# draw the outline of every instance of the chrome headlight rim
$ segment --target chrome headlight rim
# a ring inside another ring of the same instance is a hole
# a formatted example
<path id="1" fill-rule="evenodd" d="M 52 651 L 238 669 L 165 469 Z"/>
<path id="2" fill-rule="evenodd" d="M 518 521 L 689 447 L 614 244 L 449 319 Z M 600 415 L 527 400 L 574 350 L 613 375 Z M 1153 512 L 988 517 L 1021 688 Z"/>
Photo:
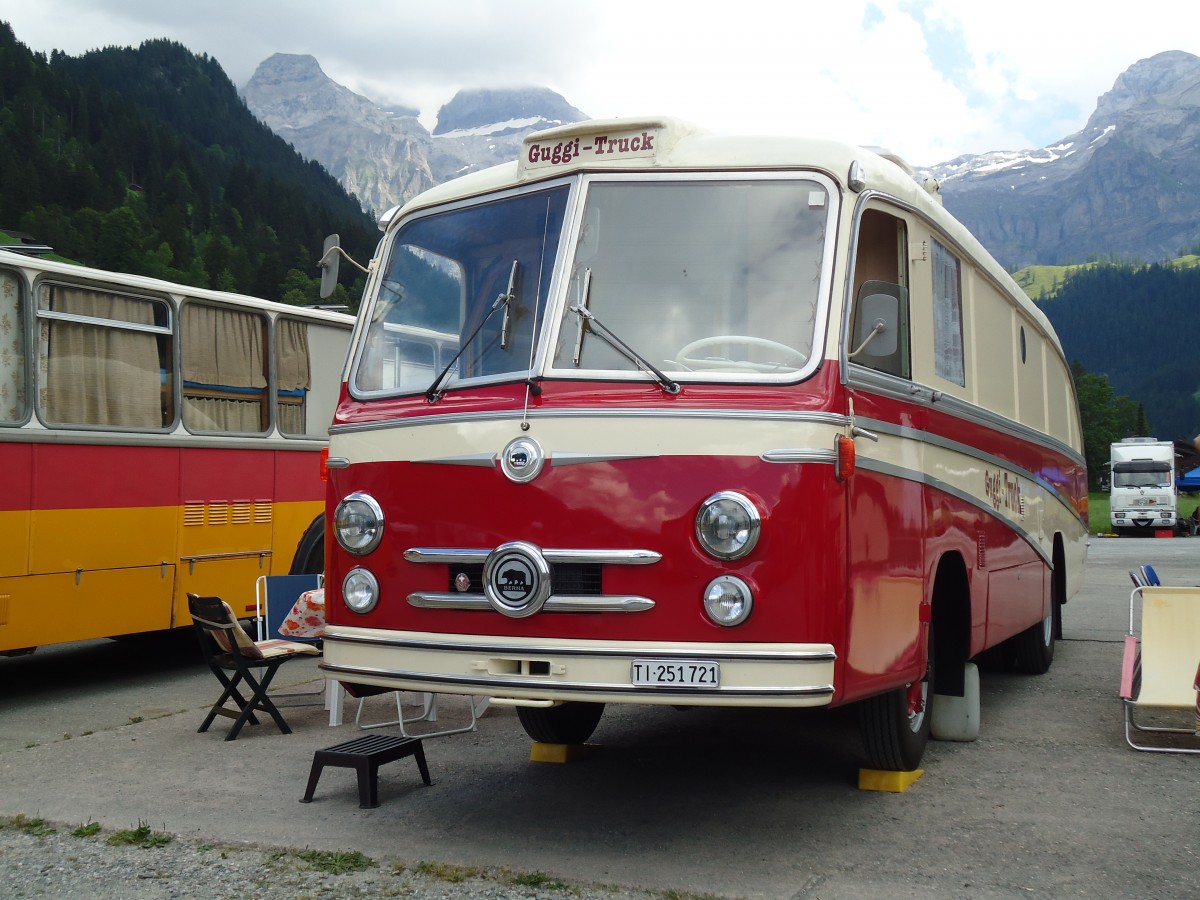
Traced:
<path id="1" fill-rule="evenodd" d="M 348 571 L 342 582 L 342 598 L 345 605 L 350 611 L 360 615 L 368 613 L 375 608 L 379 600 L 379 584 L 377 578 L 367 569 L 360 567 L 356 567 Z M 366 600 L 356 605 L 350 601 L 352 596 L 366 596 Z M 358 586 L 352 585 L 352 579 L 362 584 Z"/>
<path id="2" fill-rule="evenodd" d="M 384 530 L 384 517 L 381 505 L 369 494 L 357 491 L 348 495 L 340 501 L 334 511 L 333 532 L 339 546 L 351 555 L 362 556 L 371 553 L 380 545 Z M 362 543 L 350 543 L 343 533 L 343 527 L 339 521 L 347 507 L 353 503 L 359 503 L 365 506 L 374 520 L 374 525 L 367 540 Z"/>
<path id="3" fill-rule="evenodd" d="M 694 531 L 697 539 L 704 551 L 714 558 L 723 561 L 730 561 L 743 558 L 751 553 L 756 546 L 761 534 L 762 520 L 760 512 L 754 502 L 738 491 L 720 491 L 711 495 L 701 503 L 694 520 Z M 729 549 L 722 549 L 718 539 L 705 531 L 709 526 L 709 515 L 717 506 L 731 504 L 745 516 L 745 528 L 747 535 L 744 542 Z"/>
<path id="4" fill-rule="evenodd" d="M 754 604 L 754 592 L 750 585 L 744 580 L 735 575 L 723 574 L 709 582 L 703 593 L 703 604 L 706 615 L 713 623 L 723 627 L 734 627 L 745 622 L 752 613 Z M 720 589 L 723 593 L 729 587 L 740 596 L 741 608 L 733 617 L 723 618 L 714 611 L 720 608 L 713 601 L 713 590 Z"/>

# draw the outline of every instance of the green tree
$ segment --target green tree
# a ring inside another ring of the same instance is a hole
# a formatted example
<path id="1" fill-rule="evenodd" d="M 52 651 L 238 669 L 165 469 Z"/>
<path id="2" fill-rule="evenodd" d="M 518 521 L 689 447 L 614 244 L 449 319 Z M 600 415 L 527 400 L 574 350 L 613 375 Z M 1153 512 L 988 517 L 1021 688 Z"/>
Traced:
<path id="1" fill-rule="evenodd" d="M 1138 404 L 1128 398 L 1115 393 L 1107 377 L 1085 371 L 1081 363 L 1076 359 L 1071 367 L 1079 407 L 1085 459 L 1088 467 L 1090 486 L 1095 490 L 1110 458 L 1110 444 L 1139 433 L 1139 425 L 1146 422 Z"/>

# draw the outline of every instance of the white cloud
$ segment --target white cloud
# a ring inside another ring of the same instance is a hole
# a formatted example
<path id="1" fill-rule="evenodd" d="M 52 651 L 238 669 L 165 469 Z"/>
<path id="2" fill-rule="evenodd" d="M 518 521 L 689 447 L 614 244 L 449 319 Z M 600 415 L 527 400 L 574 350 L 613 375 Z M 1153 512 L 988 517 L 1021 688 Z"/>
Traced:
<path id="1" fill-rule="evenodd" d="M 71 54 L 165 36 L 218 60 L 236 85 L 245 84 L 259 63 L 275 52 L 312 54 L 330 77 L 376 100 L 417 106 L 430 126 L 438 108 L 462 87 L 540 85 L 552 88 L 591 116 L 671 113 L 717 129 L 816 134 L 890 147 L 921 165 L 968 152 L 1041 147 L 1078 129 L 1120 73 L 1138 60 L 1172 48 L 1200 54 L 1200 18 L 1192 3 L 1142 0 L 1135 13 L 1113 5 L 1081 6 L 1056 0 L 1009 0 L 1001 6 L 964 0 L 846 0 L 842 2 L 746 0 L 734 5 L 701 0 L 648 4 L 641 0 L 365 0 L 334 5 L 317 0 L 215 0 L 187 5 L 148 0 L 38 0 L 0 5 L 0 18 L 12 23 L 18 39 L 43 52 L 59 48 Z"/>

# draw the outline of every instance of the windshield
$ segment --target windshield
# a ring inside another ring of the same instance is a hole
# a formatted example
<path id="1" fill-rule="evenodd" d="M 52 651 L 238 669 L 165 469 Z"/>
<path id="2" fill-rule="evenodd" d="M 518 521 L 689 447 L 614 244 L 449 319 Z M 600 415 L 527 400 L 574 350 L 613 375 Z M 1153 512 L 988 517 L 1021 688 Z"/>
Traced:
<path id="1" fill-rule="evenodd" d="M 589 189 L 580 236 L 575 251 L 554 361 L 555 369 L 638 371 L 639 363 L 590 331 L 582 306 L 639 355 L 677 377 L 705 378 L 714 374 L 793 377 L 812 356 L 829 202 L 825 186 L 808 179 L 716 181 L 593 182 Z"/>
<path id="2" fill-rule="evenodd" d="M 1113 486 L 1130 488 L 1145 487 L 1171 487 L 1171 472 L 1168 466 L 1155 467 L 1144 465 L 1126 468 L 1121 467 L 1117 468 L 1113 475 Z"/>
<path id="3" fill-rule="evenodd" d="M 415 219 L 403 227 L 392 245 L 352 383 L 359 393 L 426 391 L 445 368 L 449 367 L 439 384 L 443 390 L 463 379 L 521 377 L 528 373 L 546 302 L 569 190 L 561 186 Z"/>

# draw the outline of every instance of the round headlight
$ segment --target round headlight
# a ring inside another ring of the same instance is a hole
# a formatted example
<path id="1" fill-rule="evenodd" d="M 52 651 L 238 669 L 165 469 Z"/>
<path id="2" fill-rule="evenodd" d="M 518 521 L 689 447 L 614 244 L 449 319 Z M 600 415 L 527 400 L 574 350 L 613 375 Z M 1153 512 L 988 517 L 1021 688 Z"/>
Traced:
<path id="1" fill-rule="evenodd" d="M 367 493 L 355 492 L 343 499 L 337 506 L 334 513 L 334 533 L 340 546 L 349 553 L 356 555 L 364 555 L 375 549 L 382 538 L 384 522 L 382 510 L 377 501 Z"/>
<path id="2" fill-rule="evenodd" d="M 702 503 L 696 517 L 695 524 L 696 535 L 704 550 L 717 559 L 730 560 L 741 558 L 752 551 L 758 540 L 761 527 L 761 519 L 757 509 L 748 498 L 736 492 L 720 492 L 711 496 Z"/>
<path id="3" fill-rule="evenodd" d="M 369 612 L 377 604 L 379 597 L 379 587 L 377 579 L 370 571 L 362 568 L 355 568 L 350 571 L 343 580 L 342 589 L 343 599 L 346 605 L 351 611 L 361 614 Z"/>
<path id="4" fill-rule="evenodd" d="M 748 584 L 735 576 L 725 575 L 712 580 L 706 588 L 704 594 L 704 603 L 705 611 L 709 618 L 718 625 L 727 626 L 737 625 L 745 621 L 751 613 L 753 604 L 753 594 Z"/>

